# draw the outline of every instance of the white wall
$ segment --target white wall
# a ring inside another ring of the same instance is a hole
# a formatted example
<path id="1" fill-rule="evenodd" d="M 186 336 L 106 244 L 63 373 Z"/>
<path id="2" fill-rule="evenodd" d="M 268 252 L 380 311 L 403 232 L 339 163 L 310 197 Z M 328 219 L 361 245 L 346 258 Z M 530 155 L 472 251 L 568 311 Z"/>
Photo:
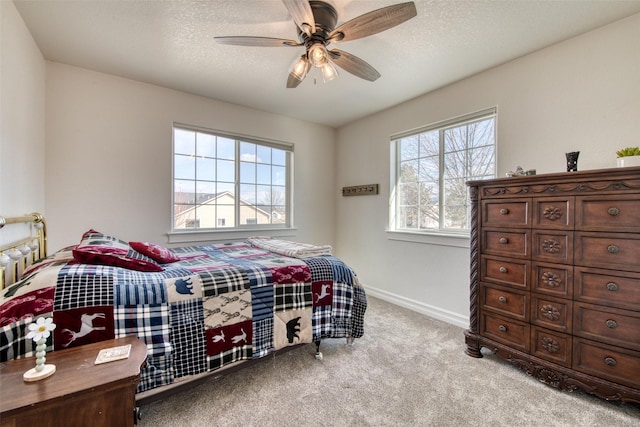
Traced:
<path id="1" fill-rule="evenodd" d="M 7 217 L 24 215 L 35 211 L 45 213 L 44 177 L 45 135 L 45 61 L 12 1 L 0 1 L 0 165 L 0 215 Z M 6 227 L 0 235 L 0 244 L 16 240 L 14 231 L 17 226 Z M 19 229 L 19 234 L 29 230 Z"/>
<path id="2" fill-rule="evenodd" d="M 374 183 L 381 184 L 380 196 L 337 197 L 337 246 L 342 257 L 350 262 L 371 293 L 465 327 L 468 321 L 469 247 L 459 247 L 391 240 L 385 230 L 388 218 L 390 135 L 497 105 L 498 177 L 520 165 L 526 169 L 536 169 L 538 174 L 566 171 L 564 152 L 581 151 L 578 166 L 580 170 L 615 167 L 615 149 L 640 144 L 640 14 L 550 47 L 340 128 L 337 134 L 337 187 Z"/>
<path id="3" fill-rule="evenodd" d="M 147 240 L 166 244 L 171 221 L 172 123 L 177 122 L 211 129 L 295 143 L 295 224 L 298 232 L 290 239 L 321 244 L 333 244 L 336 184 L 334 177 L 335 129 L 130 80 L 47 61 L 46 112 L 47 137 L 46 180 L 46 205 L 51 250 L 79 242 L 82 233 L 91 227 L 126 240 Z"/>

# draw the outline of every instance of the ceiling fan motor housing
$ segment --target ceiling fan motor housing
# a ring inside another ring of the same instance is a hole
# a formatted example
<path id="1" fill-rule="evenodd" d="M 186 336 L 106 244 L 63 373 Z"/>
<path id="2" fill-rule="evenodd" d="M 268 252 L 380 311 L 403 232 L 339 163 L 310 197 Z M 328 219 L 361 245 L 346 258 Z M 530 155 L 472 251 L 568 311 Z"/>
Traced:
<path id="1" fill-rule="evenodd" d="M 313 43 L 320 42 L 325 45 L 330 32 L 336 28 L 338 15 L 336 9 L 327 2 L 314 0 L 309 1 L 314 18 L 316 31 L 309 38 L 300 28 L 296 27 L 300 41 L 304 43 L 308 49 Z"/>

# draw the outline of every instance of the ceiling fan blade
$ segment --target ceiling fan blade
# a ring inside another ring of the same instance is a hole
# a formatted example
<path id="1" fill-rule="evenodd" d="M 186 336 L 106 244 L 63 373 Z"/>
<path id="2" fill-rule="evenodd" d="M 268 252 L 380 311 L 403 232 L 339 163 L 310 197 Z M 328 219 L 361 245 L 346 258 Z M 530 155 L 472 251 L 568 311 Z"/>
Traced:
<path id="1" fill-rule="evenodd" d="M 328 52 L 333 62 L 341 68 L 350 73 L 356 76 L 369 81 L 375 81 L 382 75 L 365 61 L 347 52 L 338 49 L 334 49 Z"/>
<path id="2" fill-rule="evenodd" d="M 407 2 L 378 9 L 359 16 L 344 23 L 330 33 L 328 39 L 330 41 L 349 41 L 372 35 L 386 30 L 398 25 L 417 15 L 417 11 L 414 2 Z"/>
<path id="3" fill-rule="evenodd" d="M 228 45 L 249 46 L 270 47 L 293 46 L 301 46 L 302 44 L 293 40 L 265 37 L 241 36 L 223 36 L 221 37 L 214 37 L 214 40 L 218 43 Z"/>
<path id="4" fill-rule="evenodd" d="M 286 87 L 289 88 L 295 88 L 303 81 L 295 77 L 294 78 L 293 72 L 289 74 Z M 302 78 L 304 79 L 306 76 Z"/>
<path id="5" fill-rule="evenodd" d="M 308 35 L 315 33 L 315 19 L 310 5 L 308 0 L 282 0 L 285 6 L 289 12 L 294 22 L 302 31 Z"/>

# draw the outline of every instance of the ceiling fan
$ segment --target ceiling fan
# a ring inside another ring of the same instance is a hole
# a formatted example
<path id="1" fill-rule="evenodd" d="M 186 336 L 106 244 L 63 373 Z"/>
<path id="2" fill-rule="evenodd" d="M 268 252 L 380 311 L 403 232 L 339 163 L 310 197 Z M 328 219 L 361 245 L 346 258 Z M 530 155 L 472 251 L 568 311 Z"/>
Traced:
<path id="1" fill-rule="evenodd" d="M 304 46 L 307 51 L 293 62 L 287 81 L 287 88 L 295 88 L 303 81 L 312 66 L 320 68 L 325 82 L 332 79 L 338 74 L 334 64 L 351 74 L 369 81 L 375 81 L 381 74 L 365 61 L 347 52 L 337 49 L 327 50 L 329 43 L 355 40 L 384 31 L 400 24 L 417 15 L 414 2 L 406 2 L 378 9 L 359 16 L 336 27 L 338 19 L 336 9 L 326 1 L 308 0 L 282 0 L 297 27 L 299 41 L 278 38 L 245 36 L 233 36 L 213 37 L 216 42 L 228 45 L 271 47 L 293 47 Z"/>

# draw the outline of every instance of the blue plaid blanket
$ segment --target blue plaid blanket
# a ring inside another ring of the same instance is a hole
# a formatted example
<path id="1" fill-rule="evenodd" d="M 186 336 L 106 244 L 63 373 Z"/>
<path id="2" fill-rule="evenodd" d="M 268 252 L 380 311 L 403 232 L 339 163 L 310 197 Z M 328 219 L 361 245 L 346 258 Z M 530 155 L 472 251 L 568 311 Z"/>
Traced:
<path id="1" fill-rule="evenodd" d="M 362 336 L 366 297 L 355 273 L 339 259 L 332 256 L 298 259 L 277 254 L 241 242 L 187 247 L 173 249 L 181 261 L 165 265 L 162 272 L 140 272 L 117 267 L 74 263 L 70 248 L 62 250 L 41 262 L 41 266 L 13 285 L 2 291 L 0 303 L 0 361 L 35 355 L 35 343 L 26 337 L 28 325 L 40 317 L 53 317 L 56 328 L 48 341 L 48 352 L 133 334 L 146 343 L 148 351 L 147 363 L 141 372 L 139 392 L 172 383 L 177 378 L 215 370 L 237 361 L 263 357 L 280 348 L 330 338 L 358 338 Z"/>

